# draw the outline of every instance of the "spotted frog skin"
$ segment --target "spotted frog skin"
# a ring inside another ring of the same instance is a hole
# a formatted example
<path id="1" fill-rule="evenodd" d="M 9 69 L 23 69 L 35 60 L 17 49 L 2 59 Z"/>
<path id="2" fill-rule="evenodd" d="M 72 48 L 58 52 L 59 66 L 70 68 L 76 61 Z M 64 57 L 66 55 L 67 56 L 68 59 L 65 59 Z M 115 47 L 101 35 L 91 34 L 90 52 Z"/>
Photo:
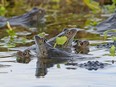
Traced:
<path id="1" fill-rule="evenodd" d="M 47 41 L 49 43 L 53 46 L 55 43 L 57 37 L 66 36 L 67 37 L 67 41 L 63 44 L 61 48 L 70 48 L 72 45 L 73 40 L 78 30 L 77 28 L 67 28 L 69 29 L 64 29 L 61 33 L 56 36 L 52 38 Z M 57 47 L 56 45 L 56 48 L 59 48 L 59 46 Z"/>
<path id="2" fill-rule="evenodd" d="M 84 56 L 78 54 L 72 53 L 70 53 L 66 51 L 56 48 L 55 48 L 50 44 L 46 42 L 45 38 L 41 37 L 40 37 L 36 35 L 34 38 L 35 38 L 36 47 L 37 49 L 36 48 L 37 52 L 37 57 L 40 58 L 48 58 L 46 59 L 53 58 L 51 59 L 55 58 L 68 59 L 72 59 L 76 60 L 76 59 L 80 60 L 85 59 L 92 59 L 96 57 L 89 57 L 84 55 Z"/>
<path id="3" fill-rule="evenodd" d="M 69 57 L 70 55 L 71 54 L 65 51 L 63 51 L 53 47 L 52 45 L 46 42 L 45 38 L 40 37 L 38 36 L 33 37 L 35 38 L 35 40 L 37 51 L 37 56 L 40 58 L 45 58 L 58 57 Z"/>
<path id="4" fill-rule="evenodd" d="M 16 57 L 17 55 L 17 60 L 16 58 L 17 62 L 22 63 L 29 63 L 31 59 L 30 57 L 31 55 L 30 54 L 30 50 L 27 50 L 23 51 L 18 51 Z"/>
<path id="5" fill-rule="evenodd" d="M 76 53 L 87 54 L 89 53 L 89 41 L 84 40 L 86 41 L 77 40 L 76 42 L 76 46 L 75 44 L 74 46 Z"/>
<path id="6" fill-rule="evenodd" d="M 65 29 L 60 33 L 56 36 L 46 41 L 48 43 L 50 44 L 48 45 L 54 46 L 55 42 L 57 37 L 66 36 L 68 38 L 65 44 L 63 45 L 61 46 L 63 47 L 59 46 L 54 47 L 56 48 L 70 52 L 71 52 L 71 48 L 74 37 L 76 34 L 78 29 L 76 28 L 68 28 L 70 29 Z M 28 50 L 36 52 L 36 50 L 37 46 L 35 45 L 32 46 L 26 49 L 27 50 Z M 17 55 L 21 56 L 20 55 L 20 54 L 17 53 Z M 36 42 L 38 42 L 37 39 Z M 40 42 L 41 42 L 41 41 L 40 40 Z M 67 51 L 67 49 L 68 49 L 68 50 Z M 24 50 L 24 52 L 25 52 L 25 51 Z M 39 51 L 38 50 L 38 52 L 39 52 Z"/>

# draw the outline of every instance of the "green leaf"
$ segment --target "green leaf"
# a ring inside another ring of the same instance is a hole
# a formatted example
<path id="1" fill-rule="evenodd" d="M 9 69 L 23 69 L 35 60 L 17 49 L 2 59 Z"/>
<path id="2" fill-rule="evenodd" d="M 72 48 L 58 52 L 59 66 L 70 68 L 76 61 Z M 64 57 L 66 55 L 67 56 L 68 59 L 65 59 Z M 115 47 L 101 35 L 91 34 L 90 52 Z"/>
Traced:
<path id="1" fill-rule="evenodd" d="M 116 0 L 112 0 L 113 4 L 116 4 Z"/>
<path id="2" fill-rule="evenodd" d="M 4 6 L 0 6 L 0 16 L 4 16 L 6 12 L 6 8 Z"/>
<path id="3" fill-rule="evenodd" d="M 67 41 L 67 37 L 65 36 L 60 36 L 62 37 L 57 37 L 56 40 L 56 44 L 55 42 L 54 47 L 56 47 L 56 45 L 62 45 Z"/>
<path id="4" fill-rule="evenodd" d="M 16 35 L 15 31 L 11 30 L 6 30 L 9 36 L 11 37 L 15 37 Z"/>
<path id="5" fill-rule="evenodd" d="M 83 1 L 93 12 L 94 13 L 101 12 L 101 10 L 98 2 L 96 2 L 92 0 L 83 0 Z"/>
<path id="6" fill-rule="evenodd" d="M 6 30 L 6 31 L 11 38 L 14 38 L 16 35 L 15 31 L 13 31 L 12 27 L 11 27 L 9 22 L 7 20 L 7 24 L 8 30 Z"/>
<path id="7" fill-rule="evenodd" d="M 104 34 L 104 40 L 108 39 L 107 38 L 107 35 L 108 31 L 106 31 L 102 34 Z"/>
<path id="8" fill-rule="evenodd" d="M 113 44 L 112 47 L 110 49 L 110 54 L 111 56 L 115 56 L 115 46 Z"/>
<path id="9" fill-rule="evenodd" d="M 116 37 L 114 36 L 112 36 L 112 40 L 115 41 L 116 41 Z"/>
<path id="10" fill-rule="evenodd" d="M 63 37 L 58 37 L 56 38 L 56 42 L 57 44 L 62 45 L 67 41 L 67 37 L 65 36 L 61 36 Z"/>
<path id="11" fill-rule="evenodd" d="M 49 35 L 44 32 L 40 33 L 39 32 L 38 36 L 43 37 L 48 36 L 46 35 Z"/>
<path id="12" fill-rule="evenodd" d="M 7 47 L 10 48 L 16 47 L 16 44 L 14 43 L 7 43 Z"/>
<path id="13" fill-rule="evenodd" d="M 53 0 L 51 1 L 59 3 L 61 1 L 59 0 Z"/>

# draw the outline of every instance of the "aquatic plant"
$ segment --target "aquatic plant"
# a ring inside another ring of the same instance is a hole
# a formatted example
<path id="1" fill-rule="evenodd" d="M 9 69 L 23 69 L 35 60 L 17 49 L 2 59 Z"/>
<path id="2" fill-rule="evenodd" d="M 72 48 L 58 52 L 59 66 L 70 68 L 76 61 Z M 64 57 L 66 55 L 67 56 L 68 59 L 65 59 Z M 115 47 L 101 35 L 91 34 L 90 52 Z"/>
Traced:
<path id="1" fill-rule="evenodd" d="M 62 45 L 67 41 L 67 37 L 65 36 L 60 36 L 62 37 L 57 37 L 56 40 L 56 44 L 55 42 L 54 47 L 56 47 L 56 45 Z"/>
<path id="2" fill-rule="evenodd" d="M 10 47 L 8 48 L 13 47 L 17 47 L 15 46 L 19 43 L 20 44 L 24 44 L 22 45 L 26 44 L 27 39 L 25 38 L 27 37 L 23 37 L 19 38 L 16 33 L 10 25 L 10 23 L 8 21 L 7 24 L 8 29 L 6 31 L 8 34 L 8 36 L 3 38 L 2 40 L 4 40 L 5 44 L 5 46 Z"/>
<path id="3" fill-rule="evenodd" d="M 106 12 L 111 13 L 115 12 L 116 4 L 116 0 L 112 0 L 112 5 L 104 5 L 105 12 L 108 11 Z"/>
<path id="4" fill-rule="evenodd" d="M 60 64 L 57 64 L 57 68 L 61 68 Z"/>
<path id="5" fill-rule="evenodd" d="M 10 23 L 8 21 L 7 24 L 8 30 L 6 30 L 8 34 L 10 37 L 11 42 L 13 40 L 15 39 L 13 38 L 17 36 L 15 31 L 14 31 L 10 25 Z"/>
<path id="6" fill-rule="evenodd" d="M 116 36 L 112 36 L 112 40 L 115 41 L 116 41 Z"/>
<path id="7" fill-rule="evenodd" d="M 116 48 L 113 44 L 110 49 L 110 56 L 115 56 L 115 50 Z"/>
<path id="8" fill-rule="evenodd" d="M 7 44 L 9 48 L 10 47 L 15 47 L 16 45 L 14 41 L 14 40 L 17 36 L 15 32 L 10 25 L 10 23 L 8 21 L 7 24 L 8 30 L 5 31 L 7 32 L 9 36 L 9 40 Z"/>
<path id="9" fill-rule="evenodd" d="M 5 16 L 6 12 L 6 8 L 4 6 L 0 6 L 0 16 Z"/>
<path id="10" fill-rule="evenodd" d="M 107 36 L 108 31 L 104 31 L 106 32 L 103 32 L 104 38 L 104 40 L 106 40 L 108 35 Z"/>
<path id="11" fill-rule="evenodd" d="M 6 12 L 7 12 L 6 7 L 6 0 L 1 0 L 0 7 L 0 16 L 5 16 Z"/>
<path id="12" fill-rule="evenodd" d="M 98 2 L 96 2 L 93 0 L 83 0 L 84 3 L 91 9 L 93 13 L 97 13 L 101 12 L 101 9 Z"/>
<path id="13" fill-rule="evenodd" d="M 108 31 L 103 32 L 104 36 L 104 40 L 106 40 L 108 36 L 108 33 L 111 32 L 116 32 L 116 30 L 114 29 L 110 30 L 106 30 Z M 112 41 L 113 39 L 115 42 L 116 39 L 113 35 L 112 37 Z"/>
<path id="14" fill-rule="evenodd" d="M 99 20 L 96 19 L 94 15 L 89 15 L 92 17 L 88 17 L 86 21 L 85 22 L 85 27 L 97 26 L 95 25 L 99 24 Z"/>
<path id="15" fill-rule="evenodd" d="M 38 36 L 43 37 L 48 36 L 48 34 L 44 32 L 40 33 L 39 32 Z"/>

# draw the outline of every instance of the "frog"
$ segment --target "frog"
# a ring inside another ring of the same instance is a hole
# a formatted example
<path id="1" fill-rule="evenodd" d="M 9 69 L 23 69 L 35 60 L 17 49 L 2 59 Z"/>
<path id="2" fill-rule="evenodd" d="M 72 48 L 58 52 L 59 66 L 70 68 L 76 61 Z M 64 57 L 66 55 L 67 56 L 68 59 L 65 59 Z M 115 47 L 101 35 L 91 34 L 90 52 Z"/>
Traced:
<path id="1" fill-rule="evenodd" d="M 40 8 L 35 8 L 37 7 L 34 8 L 30 11 L 26 13 L 19 16 L 14 16 L 10 18 L 7 18 L 0 16 L 0 28 L 3 29 L 3 27 L 6 27 L 8 21 L 11 27 L 15 26 L 15 27 L 19 26 L 23 27 L 29 31 L 33 32 L 31 31 L 34 31 L 29 29 L 33 28 L 37 28 L 39 24 L 45 23 L 45 17 L 44 19 L 45 14 L 45 10 Z"/>
<path id="2" fill-rule="evenodd" d="M 90 52 L 89 48 L 89 44 L 90 44 L 88 40 L 76 40 L 75 43 L 77 43 L 73 46 L 74 48 L 76 53 L 84 54 L 88 54 Z"/>

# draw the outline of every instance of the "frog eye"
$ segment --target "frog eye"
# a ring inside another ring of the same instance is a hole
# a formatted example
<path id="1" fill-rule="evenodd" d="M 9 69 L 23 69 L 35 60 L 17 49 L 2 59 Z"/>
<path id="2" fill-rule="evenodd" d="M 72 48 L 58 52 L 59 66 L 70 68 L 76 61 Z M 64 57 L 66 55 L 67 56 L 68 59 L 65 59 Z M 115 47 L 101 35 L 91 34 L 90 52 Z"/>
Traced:
<path id="1" fill-rule="evenodd" d="M 22 54 L 25 56 L 28 54 L 25 52 Z"/>
<path id="2" fill-rule="evenodd" d="M 67 31 L 67 28 L 64 28 L 63 31 Z"/>
<path id="3" fill-rule="evenodd" d="M 81 47 L 83 44 L 83 42 L 80 42 Z"/>
<path id="4" fill-rule="evenodd" d="M 87 41 L 83 41 L 83 43 L 85 43 L 88 47 L 89 43 L 88 41 Z"/>
<path id="5" fill-rule="evenodd" d="M 43 44 L 45 41 L 45 39 L 43 37 L 42 40 Z"/>
<path id="6" fill-rule="evenodd" d="M 48 41 L 46 40 L 48 39 L 44 39 L 44 42 Z"/>
<path id="7" fill-rule="evenodd" d="M 67 35 L 71 35 L 71 32 L 69 31 L 68 30 Z"/>

